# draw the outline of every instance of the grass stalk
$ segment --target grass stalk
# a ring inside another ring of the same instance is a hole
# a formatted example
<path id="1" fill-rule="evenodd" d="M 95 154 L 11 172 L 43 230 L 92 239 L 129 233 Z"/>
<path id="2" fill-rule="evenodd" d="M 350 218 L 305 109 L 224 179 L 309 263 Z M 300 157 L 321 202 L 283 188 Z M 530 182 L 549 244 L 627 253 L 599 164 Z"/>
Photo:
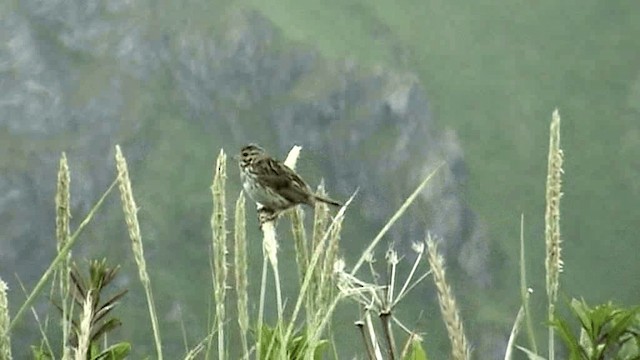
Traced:
<path id="1" fill-rule="evenodd" d="M 535 335 L 533 328 L 532 320 L 529 303 L 530 294 L 532 290 L 527 287 L 526 267 L 524 233 L 524 214 L 521 215 L 520 232 L 520 292 L 522 304 L 524 312 L 527 333 L 530 349 L 537 354 L 537 347 Z"/>
<path id="2" fill-rule="evenodd" d="M 374 351 L 373 347 L 369 338 L 368 339 L 368 334 L 365 330 L 365 326 L 364 321 L 360 320 L 355 322 L 355 326 L 357 327 L 359 332 L 361 335 L 366 352 L 367 356 L 369 360 L 373 360 L 375 358 Z"/>
<path id="3" fill-rule="evenodd" d="M 559 285 L 559 274 L 562 270 L 560 226 L 560 201 L 562 194 L 561 189 L 563 153 L 560 147 L 560 117 L 557 108 L 553 113 L 550 129 L 548 167 L 546 186 L 545 234 L 546 252 L 546 259 L 545 263 L 546 273 L 546 288 L 548 304 L 548 321 L 552 321 L 555 313 L 555 306 Z M 555 360 L 555 344 L 554 327 L 548 326 L 548 360 Z"/>
<path id="4" fill-rule="evenodd" d="M 336 296 L 336 277 L 334 271 L 334 265 L 338 259 L 340 236 L 342 229 L 342 222 L 338 222 L 330 229 L 326 249 L 324 253 L 323 264 L 322 264 L 318 298 L 320 301 L 320 310 L 327 309 L 332 301 Z"/>
<path id="5" fill-rule="evenodd" d="M 321 202 L 317 202 L 314 209 L 314 217 L 312 241 L 311 248 L 313 252 L 319 246 L 325 247 L 325 245 L 322 241 L 327 231 L 327 224 L 329 220 L 329 210 L 327 205 Z M 329 256 L 328 251 L 330 250 L 328 246 L 326 248 L 328 254 L 325 254 L 323 264 L 314 268 L 313 277 L 311 283 L 312 288 L 310 289 L 308 298 L 312 304 L 312 310 L 313 312 L 317 311 L 322 302 L 322 293 L 324 265 Z M 318 188 L 318 194 L 322 196 L 327 196 L 322 181 Z"/>
<path id="6" fill-rule="evenodd" d="M 385 311 L 380 314 L 380 320 L 381 320 L 384 337 L 387 347 L 387 353 L 390 360 L 396 360 L 396 346 L 391 325 L 391 311 Z"/>
<path id="7" fill-rule="evenodd" d="M 334 227 L 339 225 L 344 219 L 345 212 L 355 196 L 354 193 L 340 209 L 334 218 L 325 234 L 313 253 L 309 263 L 309 268 L 302 283 L 296 303 L 286 332 L 283 341 L 286 344 L 289 338 L 291 337 L 296 320 L 302 304 L 308 292 L 315 267 L 318 266 L 320 257 L 322 253 L 323 246 L 320 245 L 326 243 L 328 237 Z M 317 331 L 322 331 L 322 329 L 317 329 Z"/>
<path id="8" fill-rule="evenodd" d="M 56 215 L 56 231 L 57 251 L 60 251 L 68 241 L 70 230 L 69 224 L 71 215 L 70 212 L 70 174 L 67 161 L 66 154 L 63 152 L 60 159 L 57 180 L 57 189 L 55 197 Z"/>
<path id="9" fill-rule="evenodd" d="M 389 359 L 394 360 L 396 357 L 396 346 L 391 327 L 392 310 L 392 306 L 394 303 L 394 297 L 397 272 L 397 266 L 399 259 L 396 251 L 390 249 L 387 253 L 386 259 L 387 261 L 387 275 L 388 273 L 387 284 L 384 288 L 384 296 L 382 299 L 382 308 L 379 314 L 380 319 L 382 324 L 382 328 L 387 349 L 387 354 Z"/>
<path id="10" fill-rule="evenodd" d="M 191 360 L 196 359 L 199 353 L 203 351 L 208 343 L 209 343 L 210 339 L 212 336 L 212 334 L 210 334 L 202 340 L 194 347 L 189 351 L 186 354 L 184 360 Z"/>
<path id="11" fill-rule="evenodd" d="M 268 221 L 262 224 L 261 228 L 263 232 L 263 253 L 265 254 L 264 258 L 267 259 L 272 268 L 275 287 L 278 324 L 274 330 L 278 333 L 273 335 L 265 357 L 270 358 L 270 354 L 274 344 L 275 344 L 276 338 L 283 339 L 282 327 L 283 321 L 283 308 L 281 288 L 278 266 L 278 261 L 277 254 L 278 244 L 276 238 L 275 225 L 275 221 Z M 280 354 L 278 354 L 278 358 L 286 358 L 286 342 L 282 339 L 281 342 L 282 346 L 279 347 Z M 260 337 L 258 341 L 263 341 Z M 263 272 L 265 269 L 263 266 Z"/>
<path id="12" fill-rule="evenodd" d="M 217 159 L 213 181 L 211 188 L 212 195 L 213 209 L 211 218 L 212 240 L 213 274 L 212 273 L 214 292 L 213 296 L 215 301 L 215 318 L 214 325 L 216 329 L 218 344 L 218 358 L 222 359 L 226 358 L 224 325 L 226 321 L 226 308 L 225 306 L 228 271 L 226 259 L 228 251 L 226 241 L 226 228 L 225 224 L 226 220 L 225 192 L 226 174 L 226 155 L 222 149 Z M 211 343 L 209 342 L 207 350 L 208 356 Z"/>
<path id="13" fill-rule="evenodd" d="M 525 317 L 525 307 L 526 306 L 522 305 L 518 312 L 511 331 L 508 341 L 505 353 L 504 360 L 511 360 L 513 355 L 513 350 L 515 345 L 515 341 L 519 333 L 523 320 Z"/>
<path id="14" fill-rule="evenodd" d="M 329 304 L 333 296 L 335 285 L 333 273 L 333 267 L 338 256 L 340 240 L 340 236 L 342 229 L 342 222 L 336 223 L 329 234 L 328 241 L 325 252 L 322 265 L 320 269 L 319 295 L 318 298 L 321 302 L 322 308 L 326 308 Z"/>
<path id="15" fill-rule="evenodd" d="M 377 338 L 371 317 L 371 311 L 365 311 L 365 316 L 364 321 L 367 337 L 373 349 L 374 358 L 377 360 L 385 359 L 383 358 L 381 350 L 379 346 L 379 342 Z"/>
<path id="16" fill-rule="evenodd" d="M 53 352 L 51 345 L 47 335 L 46 329 L 46 324 L 43 324 L 43 321 L 41 321 L 39 316 L 34 307 L 30 308 L 34 319 L 38 327 L 38 329 L 42 338 L 40 347 L 43 348 L 50 353 L 54 353 Z M 20 279 L 17 279 L 22 291 L 26 295 L 27 293 L 26 289 Z"/>
<path id="17" fill-rule="evenodd" d="M 457 360 L 466 360 L 470 358 L 470 350 L 456 303 L 451 289 L 446 281 L 446 276 L 443 257 L 438 252 L 436 244 L 429 235 L 426 241 L 428 250 L 428 258 L 436 287 L 441 311 L 452 347 L 452 359 Z"/>
<path id="18" fill-rule="evenodd" d="M 76 349 L 75 356 L 75 360 L 86 360 L 89 351 L 91 332 L 91 324 L 93 316 L 93 297 L 91 289 L 86 295 L 85 300 L 83 304 L 83 310 L 82 315 L 80 319 L 80 325 L 78 335 L 78 345 Z"/>
<path id="19" fill-rule="evenodd" d="M 415 260 L 411 270 L 404 283 L 400 291 L 396 297 L 394 301 L 390 306 L 392 307 L 398 304 L 410 290 L 414 286 L 422 280 L 420 279 L 411 286 L 411 282 L 424 253 L 424 242 L 412 243 L 412 249 L 418 254 Z"/>
<path id="20" fill-rule="evenodd" d="M 264 312 L 266 292 L 266 286 L 268 267 L 269 262 L 267 256 L 263 254 L 263 259 L 260 291 L 259 300 L 258 314 L 257 325 L 257 334 L 255 347 L 256 349 L 257 359 L 261 358 L 261 354 L 262 334 L 264 319 Z M 264 245 L 263 247 L 263 253 L 264 251 Z"/>
<path id="21" fill-rule="evenodd" d="M 297 264 L 299 282 L 301 282 L 304 277 L 308 264 L 309 252 L 304 225 L 304 211 L 300 206 L 296 206 L 290 213 L 291 225 Z"/>
<path id="22" fill-rule="evenodd" d="M 301 206 L 296 206 L 291 212 L 290 216 L 292 233 L 296 258 L 296 262 L 298 271 L 298 280 L 300 285 L 301 285 L 308 268 L 309 256 L 309 248 L 307 244 L 306 232 L 304 225 L 304 212 Z M 306 318 L 308 322 L 312 321 L 314 310 L 314 299 L 311 297 L 307 297 L 305 304 Z M 310 329 L 308 325 L 306 329 Z"/>
<path id="23" fill-rule="evenodd" d="M 278 262 L 277 253 L 278 245 L 276 237 L 275 226 L 274 221 L 268 221 L 263 224 L 261 228 L 263 232 L 263 249 L 272 268 L 275 286 L 278 318 L 279 323 L 282 321 L 283 313 L 282 297 L 280 285 L 280 280 L 278 268 Z"/>
<path id="24" fill-rule="evenodd" d="M 9 338 L 10 320 L 8 306 L 7 292 L 8 288 L 5 282 L 0 278 L 0 359 L 12 360 L 10 336 Z"/>
<path id="25" fill-rule="evenodd" d="M 249 329 L 248 301 L 247 258 L 246 232 L 245 209 L 245 201 L 244 194 L 241 192 L 236 202 L 234 221 L 234 260 L 235 282 L 237 298 L 238 323 L 240 331 L 241 342 L 243 353 L 243 358 L 249 358 L 249 350 L 247 336 Z"/>
<path id="26" fill-rule="evenodd" d="M 56 235 L 57 251 L 60 252 L 69 240 L 70 230 L 70 174 L 65 152 L 63 152 L 60 159 L 57 180 L 57 189 L 55 197 L 56 215 Z M 66 255 L 66 259 L 61 261 L 58 269 L 59 281 L 60 306 L 63 314 L 61 322 L 62 324 L 62 359 L 69 359 L 71 356 L 70 351 L 67 345 L 69 342 L 69 335 L 71 331 L 71 323 L 66 315 L 70 312 L 69 305 L 69 281 L 71 254 L 70 250 Z"/>
<path id="27" fill-rule="evenodd" d="M 162 360 L 162 345 L 155 304 L 152 292 L 150 280 L 146 267 L 146 262 L 144 256 L 144 252 L 137 213 L 138 209 L 134 199 L 126 161 L 122 153 L 120 146 L 116 144 L 116 166 L 118 174 L 118 185 L 121 197 L 121 201 L 129 236 L 132 242 L 132 247 L 134 258 L 138 268 L 139 277 L 144 289 L 153 332 L 156 349 L 157 359 Z"/>

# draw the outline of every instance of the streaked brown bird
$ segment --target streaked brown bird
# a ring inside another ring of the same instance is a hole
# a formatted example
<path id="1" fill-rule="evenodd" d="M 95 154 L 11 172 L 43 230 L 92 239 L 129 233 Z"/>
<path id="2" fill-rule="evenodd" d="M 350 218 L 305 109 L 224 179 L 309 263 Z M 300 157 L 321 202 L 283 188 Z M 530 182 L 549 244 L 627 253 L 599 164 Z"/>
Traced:
<path id="1" fill-rule="evenodd" d="M 237 157 L 239 163 L 241 179 L 244 190 L 254 201 L 273 213 L 275 215 L 298 204 L 306 204 L 312 206 L 318 201 L 335 206 L 342 206 L 337 201 L 314 194 L 308 184 L 294 171 L 281 162 L 269 156 L 261 146 L 254 144 L 250 144 L 243 147 Z"/>

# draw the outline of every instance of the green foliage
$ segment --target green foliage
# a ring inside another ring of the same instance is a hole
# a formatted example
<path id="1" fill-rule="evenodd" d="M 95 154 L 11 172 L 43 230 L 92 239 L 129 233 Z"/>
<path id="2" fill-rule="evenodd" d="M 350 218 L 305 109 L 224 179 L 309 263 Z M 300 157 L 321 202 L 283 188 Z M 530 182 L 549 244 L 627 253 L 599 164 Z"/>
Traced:
<path id="1" fill-rule="evenodd" d="M 624 308 L 614 306 L 611 302 L 591 307 L 583 300 L 579 301 L 574 299 L 569 303 L 569 308 L 573 316 L 580 324 L 579 335 L 573 330 L 569 320 L 556 316 L 550 325 L 554 327 L 564 342 L 571 360 L 595 360 L 614 359 L 619 360 L 640 359 L 640 307 Z"/>
<path id="2" fill-rule="evenodd" d="M 272 328 L 267 325 L 263 325 L 262 329 L 260 342 L 262 343 L 260 357 L 261 360 L 273 360 L 278 359 L 283 346 L 288 359 L 296 360 L 300 360 L 304 359 L 305 354 L 308 353 L 309 342 L 306 336 L 307 332 L 299 332 L 290 337 L 290 341 L 283 345 L 281 335 L 284 329 L 278 329 L 278 327 Z M 323 355 L 328 347 L 329 342 L 326 340 L 319 340 L 313 351 L 313 360 L 319 360 L 323 359 Z"/>
<path id="3" fill-rule="evenodd" d="M 422 346 L 421 340 L 414 337 L 408 345 L 409 346 L 407 354 L 401 359 L 406 360 L 428 360 L 426 353 Z"/>
<path id="4" fill-rule="evenodd" d="M 517 346 L 517 348 L 524 352 L 527 356 L 529 360 L 546 360 L 545 358 L 541 356 L 530 350 L 520 346 Z"/>
<path id="5" fill-rule="evenodd" d="M 75 312 L 65 312 L 58 304 L 54 304 L 72 325 L 73 333 L 69 343 L 77 350 L 79 338 L 82 334 L 81 324 L 83 320 L 83 309 L 87 301 L 91 301 L 91 315 L 89 331 L 89 352 L 86 359 L 97 360 L 117 360 L 126 358 L 131 349 L 130 344 L 125 342 L 114 344 L 103 350 L 100 344 L 100 338 L 123 324 L 118 318 L 109 316 L 118 304 L 120 299 L 127 293 L 128 289 L 123 289 L 101 301 L 110 285 L 118 274 L 119 266 L 112 268 L 107 266 L 106 259 L 89 261 L 88 276 L 83 276 L 75 263 L 71 266 L 70 277 L 72 286 L 71 292 L 75 305 Z M 32 348 L 34 359 L 44 359 L 53 358 L 51 354 L 46 351 L 41 348 Z"/>
<path id="6" fill-rule="evenodd" d="M 81 325 L 85 301 L 91 301 L 91 312 L 88 354 L 86 356 L 86 360 L 121 360 L 127 358 L 132 346 L 127 342 L 116 343 L 102 350 L 100 338 L 121 325 L 121 320 L 109 316 L 117 305 L 119 300 L 127 293 L 127 289 L 120 290 L 103 301 L 101 299 L 109 286 L 118 274 L 119 267 L 109 268 L 106 264 L 106 259 L 89 261 L 88 276 L 83 276 L 77 266 L 73 263 L 70 273 L 70 278 L 73 285 L 71 292 L 73 296 L 75 312 L 64 313 L 63 308 L 54 302 L 54 305 L 72 325 L 73 333 L 69 341 L 71 346 L 78 351 L 78 340 L 81 335 Z M 33 360 L 51 360 L 56 358 L 45 345 L 31 347 Z"/>
<path id="7" fill-rule="evenodd" d="M 55 358 L 54 357 L 45 347 L 41 345 L 42 346 L 31 346 L 32 354 L 34 360 L 52 360 Z"/>
<path id="8" fill-rule="evenodd" d="M 131 345 L 126 342 L 121 342 L 116 344 L 112 345 L 105 349 L 97 355 L 93 355 L 94 346 L 92 346 L 92 351 L 91 360 L 118 360 L 125 359 L 129 353 L 131 349 Z"/>
<path id="9" fill-rule="evenodd" d="M 72 292 L 76 306 L 75 307 L 78 313 L 75 320 L 72 313 L 66 314 L 68 320 L 72 322 L 76 339 L 78 335 L 80 319 L 83 306 L 90 293 L 92 297 L 92 304 L 91 335 L 90 340 L 92 344 L 97 343 L 100 338 L 121 325 L 121 321 L 117 318 L 108 316 L 117 305 L 119 300 L 127 293 L 127 289 L 120 290 L 103 302 L 101 302 L 101 298 L 106 290 L 118 273 L 119 267 L 111 268 L 107 267 L 105 258 L 101 260 L 93 260 L 89 262 L 88 278 L 83 277 L 75 264 L 72 267 L 71 274 L 71 279 L 74 287 Z"/>

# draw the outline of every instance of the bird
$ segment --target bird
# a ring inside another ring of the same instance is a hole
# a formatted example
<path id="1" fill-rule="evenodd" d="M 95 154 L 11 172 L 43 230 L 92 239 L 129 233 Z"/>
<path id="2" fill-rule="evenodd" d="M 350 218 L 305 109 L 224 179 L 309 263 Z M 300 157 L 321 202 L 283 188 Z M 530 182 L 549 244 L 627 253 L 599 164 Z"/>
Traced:
<path id="1" fill-rule="evenodd" d="M 300 204 L 312 206 L 319 202 L 338 207 L 343 206 L 338 202 L 329 198 L 315 194 L 307 183 L 293 170 L 280 161 L 270 156 L 261 146 L 251 143 L 241 148 L 240 153 L 235 157 L 238 161 L 243 189 L 258 205 L 258 207 L 272 213 L 274 218 L 281 212 Z"/>

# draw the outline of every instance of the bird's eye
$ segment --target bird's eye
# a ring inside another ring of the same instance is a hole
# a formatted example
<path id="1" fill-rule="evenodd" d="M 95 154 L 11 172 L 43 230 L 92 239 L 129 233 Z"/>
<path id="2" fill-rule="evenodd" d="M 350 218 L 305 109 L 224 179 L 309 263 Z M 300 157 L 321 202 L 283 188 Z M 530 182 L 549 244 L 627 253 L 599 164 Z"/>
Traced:
<path id="1" fill-rule="evenodd" d="M 243 158 L 244 157 L 246 157 L 250 154 L 249 153 L 245 151 L 245 152 L 242 153 Z"/>

